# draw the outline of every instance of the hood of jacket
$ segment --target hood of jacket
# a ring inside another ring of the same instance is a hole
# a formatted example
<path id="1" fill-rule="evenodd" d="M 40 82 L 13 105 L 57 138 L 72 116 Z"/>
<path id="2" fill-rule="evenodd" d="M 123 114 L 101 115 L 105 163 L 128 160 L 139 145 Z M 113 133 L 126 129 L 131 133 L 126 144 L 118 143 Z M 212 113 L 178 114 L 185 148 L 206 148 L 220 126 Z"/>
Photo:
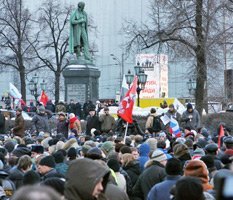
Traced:
<path id="1" fill-rule="evenodd" d="M 139 152 L 140 156 L 149 156 L 150 150 L 150 146 L 146 143 L 142 144 L 141 144 L 139 148 Z"/>
<path id="2" fill-rule="evenodd" d="M 85 158 L 81 158 L 71 162 L 66 177 L 67 180 L 65 186 L 65 196 L 67 200 L 90 200 L 95 199 L 92 195 L 92 193 L 96 185 L 100 180 L 102 178 L 103 178 L 103 182 L 102 183 L 104 188 L 106 186 L 110 172 L 110 171 L 107 167 L 107 166 L 102 165 L 96 161 L 89 159 Z"/>

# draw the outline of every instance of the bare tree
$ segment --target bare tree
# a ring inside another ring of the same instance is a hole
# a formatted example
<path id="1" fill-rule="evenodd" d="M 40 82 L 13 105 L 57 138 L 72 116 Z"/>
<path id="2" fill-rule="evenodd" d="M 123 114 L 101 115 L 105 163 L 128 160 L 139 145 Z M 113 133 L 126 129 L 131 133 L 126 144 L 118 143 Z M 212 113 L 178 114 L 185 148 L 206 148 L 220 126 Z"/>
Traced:
<path id="1" fill-rule="evenodd" d="M 34 61 L 32 48 L 31 44 L 27 41 L 27 37 L 30 37 L 31 31 L 32 20 L 31 19 L 31 14 L 28 9 L 24 8 L 23 0 L 0 0 L 0 25 L 1 29 L 0 34 L 0 50 L 1 56 L 0 65 L 4 67 L 9 67 L 13 68 L 19 72 L 20 79 L 21 85 L 21 90 L 22 98 L 26 101 L 26 89 L 25 76 L 28 70 Z"/>
<path id="2" fill-rule="evenodd" d="M 60 95 L 60 78 L 63 71 L 69 64 L 67 59 L 68 53 L 69 23 L 69 16 L 71 12 L 72 8 L 62 5 L 56 0 L 49 0 L 45 1 L 39 9 L 39 19 L 38 21 L 40 30 L 36 36 L 37 44 L 33 46 L 37 57 L 40 61 L 42 63 L 54 73 L 55 77 L 54 81 L 55 89 L 55 101 L 58 102 Z"/>
<path id="3" fill-rule="evenodd" d="M 130 37 L 129 41 L 126 45 L 129 51 L 131 49 L 136 45 L 140 45 L 141 49 L 156 48 L 160 49 L 162 44 L 174 54 L 180 57 L 192 58 L 194 61 L 194 71 L 196 75 L 196 94 L 195 92 L 196 106 L 197 109 L 201 114 L 204 107 L 207 108 L 207 77 L 208 67 L 212 67 L 212 70 L 220 66 L 223 58 L 223 51 L 222 50 L 223 40 L 230 39 L 229 35 L 232 34 L 232 27 L 230 24 L 227 29 L 223 29 L 222 22 L 222 11 L 227 4 L 227 0 L 220 1 L 212 0 L 202 1 L 204 0 L 167 0 L 161 1 L 157 0 L 153 0 L 151 4 L 151 12 L 150 16 L 151 20 L 150 24 L 144 24 L 142 28 L 138 27 L 135 23 L 129 23 L 125 28 Z"/>

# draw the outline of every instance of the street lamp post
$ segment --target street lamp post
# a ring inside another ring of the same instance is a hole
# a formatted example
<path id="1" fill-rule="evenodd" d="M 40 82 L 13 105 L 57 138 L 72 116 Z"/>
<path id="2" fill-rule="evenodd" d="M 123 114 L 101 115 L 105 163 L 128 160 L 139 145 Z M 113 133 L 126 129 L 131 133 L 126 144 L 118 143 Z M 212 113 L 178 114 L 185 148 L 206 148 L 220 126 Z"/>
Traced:
<path id="1" fill-rule="evenodd" d="M 110 56 L 111 56 L 113 60 L 117 61 L 119 66 L 120 66 L 120 74 L 119 72 L 120 80 L 120 88 L 121 90 L 122 79 L 123 81 L 124 69 L 124 53 L 122 53 L 121 58 L 122 59 L 120 59 L 113 54 L 110 54 Z"/>
<path id="2" fill-rule="evenodd" d="M 193 78 L 189 78 L 189 82 L 188 80 L 187 85 L 189 92 L 190 95 L 194 95 L 195 94 L 196 86 L 196 80 Z"/>
<path id="3" fill-rule="evenodd" d="M 139 64 L 139 63 L 134 67 L 135 73 L 135 74 L 138 78 L 136 93 L 137 91 L 137 106 L 140 107 L 140 92 L 145 89 L 145 85 L 147 80 L 147 74 L 145 74 L 143 69 L 142 68 Z M 133 80 L 134 75 L 131 74 L 130 70 L 129 70 L 127 75 L 125 75 L 126 79 L 126 81 L 129 87 Z"/>
<path id="4" fill-rule="evenodd" d="M 39 97 L 38 88 L 38 82 L 39 78 L 37 74 L 35 74 L 32 78 L 29 83 L 29 87 L 31 94 L 34 96 L 36 103 L 38 98 Z M 42 81 L 44 82 L 40 83 L 41 90 L 43 90 L 43 92 L 46 88 L 46 84 L 44 80 Z"/>

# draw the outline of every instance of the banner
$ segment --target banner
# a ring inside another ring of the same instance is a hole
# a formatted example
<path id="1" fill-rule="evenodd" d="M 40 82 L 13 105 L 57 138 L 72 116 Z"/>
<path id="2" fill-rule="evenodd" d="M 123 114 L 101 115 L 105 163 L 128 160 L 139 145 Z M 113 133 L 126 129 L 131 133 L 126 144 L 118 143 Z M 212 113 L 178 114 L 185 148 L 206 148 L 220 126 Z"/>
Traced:
<path id="1" fill-rule="evenodd" d="M 134 103 L 136 97 L 136 93 L 137 83 L 138 79 L 136 75 L 135 77 L 131 87 L 128 91 L 125 96 L 120 103 L 119 106 L 117 113 L 122 119 L 129 123 L 131 123 L 133 122 L 132 115 Z"/>
<path id="2" fill-rule="evenodd" d="M 140 54 L 136 55 L 136 63 L 139 64 L 147 75 L 147 81 L 145 87 L 145 89 L 141 91 L 140 95 L 142 99 L 166 98 L 168 97 L 168 59 L 167 55 L 163 54 L 155 55 L 157 54 Z"/>

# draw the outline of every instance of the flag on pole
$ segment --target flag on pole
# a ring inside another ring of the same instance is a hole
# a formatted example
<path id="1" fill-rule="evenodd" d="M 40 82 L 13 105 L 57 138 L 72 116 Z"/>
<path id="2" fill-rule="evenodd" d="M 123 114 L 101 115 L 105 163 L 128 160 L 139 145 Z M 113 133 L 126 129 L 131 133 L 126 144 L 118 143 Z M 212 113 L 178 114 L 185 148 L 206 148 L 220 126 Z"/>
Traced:
<path id="1" fill-rule="evenodd" d="M 218 137 L 218 148 L 222 147 L 221 146 L 221 139 L 224 135 L 224 129 L 222 125 L 220 125 L 220 127 Z"/>
<path id="2" fill-rule="evenodd" d="M 22 96 L 18 89 L 11 83 L 9 83 L 9 95 L 13 97 L 15 99 L 16 99 L 20 100 Z"/>
<path id="3" fill-rule="evenodd" d="M 118 111 L 117 112 L 118 116 L 119 116 L 124 120 L 129 123 L 131 123 L 133 122 L 132 115 L 134 103 L 136 97 L 136 93 L 137 83 L 138 79 L 136 75 L 131 86 L 131 87 L 127 92 L 125 96 L 121 101 L 119 105 Z"/>
<path id="4" fill-rule="evenodd" d="M 128 87 L 125 76 L 124 74 L 121 87 L 120 96 L 120 100 L 122 100 L 126 94 L 128 90 Z"/>
<path id="5" fill-rule="evenodd" d="M 171 116 L 170 125 L 170 133 L 175 135 L 175 137 L 181 137 L 181 133 L 178 122 L 177 121 L 177 120 L 172 117 Z"/>
<path id="6" fill-rule="evenodd" d="M 43 103 L 43 104 L 45 107 L 48 101 L 49 100 L 47 95 L 46 94 L 44 90 L 43 89 L 40 97 L 40 100 L 39 101 Z"/>

